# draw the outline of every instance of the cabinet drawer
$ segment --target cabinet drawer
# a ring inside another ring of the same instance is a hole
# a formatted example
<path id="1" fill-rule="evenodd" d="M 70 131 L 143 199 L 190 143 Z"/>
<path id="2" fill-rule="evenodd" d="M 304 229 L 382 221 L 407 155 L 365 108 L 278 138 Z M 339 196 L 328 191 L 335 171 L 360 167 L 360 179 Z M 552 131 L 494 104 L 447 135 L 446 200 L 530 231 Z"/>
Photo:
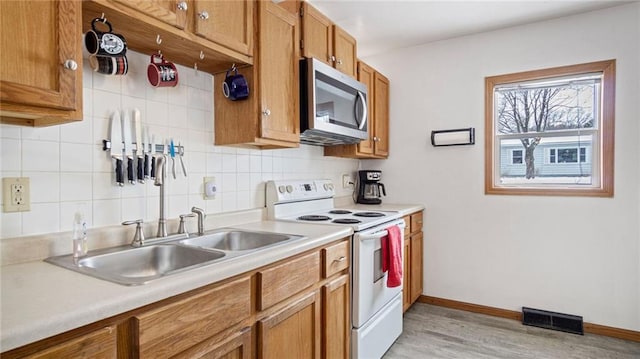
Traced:
<path id="1" fill-rule="evenodd" d="M 409 233 L 416 233 L 421 231 L 423 226 L 423 211 L 422 211 L 415 213 L 410 216 L 412 218 L 410 219 L 411 225 L 411 232 Z"/>
<path id="2" fill-rule="evenodd" d="M 223 285 L 137 316 L 132 319 L 134 330 L 137 335 L 140 358 L 151 358 L 170 357 L 235 324 L 248 317 L 251 313 L 251 284 L 250 277 L 245 277 Z"/>
<path id="3" fill-rule="evenodd" d="M 404 234 L 405 237 L 409 236 L 411 232 L 411 218 L 408 214 L 407 216 L 404 216 L 403 219 L 405 223 Z"/>
<path id="4" fill-rule="evenodd" d="M 312 285 L 320 280 L 320 253 L 317 251 L 292 260 L 282 263 L 258 272 L 258 310 L 263 310 L 291 296 Z"/>
<path id="5" fill-rule="evenodd" d="M 44 350 L 26 357 L 21 357 L 26 359 L 65 358 L 117 358 L 116 339 L 116 329 L 113 325 L 84 335 L 80 337 Z"/>
<path id="6" fill-rule="evenodd" d="M 349 241 L 347 240 L 330 246 L 322 249 L 323 257 L 323 273 L 325 279 L 336 273 L 348 268 L 350 260 L 349 249 Z"/>

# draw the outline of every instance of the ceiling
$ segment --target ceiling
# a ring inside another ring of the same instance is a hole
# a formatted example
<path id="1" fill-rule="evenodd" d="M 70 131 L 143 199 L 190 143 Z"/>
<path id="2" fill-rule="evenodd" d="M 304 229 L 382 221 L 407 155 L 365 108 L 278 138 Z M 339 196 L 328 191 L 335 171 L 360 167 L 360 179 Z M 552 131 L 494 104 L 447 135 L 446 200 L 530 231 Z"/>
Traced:
<path id="1" fill-rule="evenodd" d="M 486 1 L 477 0 L 473 1 L 394 0 L 307 0 L 315 7 L 358 40 L 358 57 L 364 57 L 400 48 L 414 46 L 435 41 L 555 18 L 619 5 L 634 1 L 611 1 L 573 0 L 530 1 L 518 0 Z"/>

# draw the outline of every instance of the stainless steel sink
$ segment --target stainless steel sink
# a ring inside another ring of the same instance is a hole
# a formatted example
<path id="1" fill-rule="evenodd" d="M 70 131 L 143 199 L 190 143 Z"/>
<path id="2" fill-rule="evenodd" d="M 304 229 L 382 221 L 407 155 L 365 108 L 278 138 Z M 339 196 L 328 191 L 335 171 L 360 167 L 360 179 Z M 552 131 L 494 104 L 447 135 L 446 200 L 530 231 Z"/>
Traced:
<path id="1" fill-rule="evenodd" d="M 178 243 L 188 246 L 227 251 L 250 251 L 285 242 L 303 238 L 302 236 L 296 235 L 251 231 L 228 229 L 221 229 L 213 232 L 205 233 L 203 236 L 182 240 Z"/>
<path id="2" fill-rule="evenodd" d="M 225 252 L 205 250 L 173 244 L 158 244 L 138 248 L 124 247 L 109 250 L 107 253 L 95 254 L 79 259 L 76 265 L 71 255 L 47 258 L 46 261 L 75 271 L 113 282 L 128 285 L 139 285 L 161 277 L 204 265 L 216 260 L 222 259 L 226 256 Z"/>
<path id="3" fill-rule="evenodd" d="M 207 232 L 204 235 L 185 239 L 186 235 L 174 236 L 162 240 L 158 243 L 135 248 L 129 245 L 93 251 L 87 256 L 74 261 L 72 254 L 47 258 L 45 261 L 74 271 L 123 285 L 140 285 L 165 276 L 199 267 L 215 262 L 219 262 L 273 246 L 304 238 L 298 235 L 252 231 L 229 228 L 224 228 Z"/>

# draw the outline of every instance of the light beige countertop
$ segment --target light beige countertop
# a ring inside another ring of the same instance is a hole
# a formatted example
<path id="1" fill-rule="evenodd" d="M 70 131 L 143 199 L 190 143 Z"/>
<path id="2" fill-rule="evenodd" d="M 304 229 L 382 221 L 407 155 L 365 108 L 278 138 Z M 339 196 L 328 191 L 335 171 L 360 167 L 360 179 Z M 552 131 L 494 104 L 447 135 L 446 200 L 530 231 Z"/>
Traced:
<path id="1" fill-rule="evenodd" d="M 158 279 L 147 284 L 138 286 L 125 286 L 98 279 L 53 265 L 40 260 L 0 266 L 1 294 L 1 322 L 0 353 L 140 307 L 200 287 L 240 274 L 322 245 L 352 235 L 352 230 L 348 227 L 300 224 L 288 222 L 262 221 L 232 226 L 234 228 L 303 235 L 306 239 L 276 246 Z"/>

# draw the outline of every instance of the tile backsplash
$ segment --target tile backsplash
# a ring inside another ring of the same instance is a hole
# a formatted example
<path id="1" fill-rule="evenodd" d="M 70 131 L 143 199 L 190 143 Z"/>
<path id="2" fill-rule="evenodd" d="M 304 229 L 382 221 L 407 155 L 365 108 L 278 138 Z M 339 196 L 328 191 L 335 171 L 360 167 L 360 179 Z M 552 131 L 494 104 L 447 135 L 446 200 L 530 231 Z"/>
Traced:
<path id="1" fill-rule="evenodd" d="M 83 72 L 83 95 L 84 121 L 42 128 L 0 125 L 1 152 L 0 156 L 0 177 L 29 177 L 31 184 L 31 211 L 15 213 L 0 213 L 0 238 L 5 238 L 64 231 L 70 231 L 75 211 L 83 211 L 90 227 L 99 227 L 118 224 L 122 221 L 143 218 L 146 222 L 158 219 L 159 192 L 152 182 L 121 187 L 115 185 L 114 164 L 108 153 L 102 150 L 102 139 L 109 139 L 109 117 L 116 110 L 132 111 L 135 107 L 140 110 L 143 124 L 157 138 L 171 139 L 185 147 L 184 160 L 188 176 L 182 176 L 178 160 L 176 164 L 177 179 L 169 178 L 167 187 L 168 203 L 167 218 L 175 218 L 196 206 L 203 208 L 210 214 L 265 207 L 264 182 L 271 179 L 331 178 L 335 183 L 341 183 L 341 174 L 355 172 L 360 164 L 358 160 L 324 157 L 322 147 L 303 145 L 299 148 L 278 150 L 257 150 L 213 145 L 214 132 L 212 75 L 178 65 L 179 85 L 173 88 L 154 88 L 147 82 L 146 71 L 150 56 L 128 51 L 129 71 L 126 76 L 108 76 L 93 72 L 85 58 Z M 215 177 L 218 191 L 214 200 L 203 200 L 203 177 Z M 338 189 L 338 196 L 350 195 L 350 191 Z"/>

